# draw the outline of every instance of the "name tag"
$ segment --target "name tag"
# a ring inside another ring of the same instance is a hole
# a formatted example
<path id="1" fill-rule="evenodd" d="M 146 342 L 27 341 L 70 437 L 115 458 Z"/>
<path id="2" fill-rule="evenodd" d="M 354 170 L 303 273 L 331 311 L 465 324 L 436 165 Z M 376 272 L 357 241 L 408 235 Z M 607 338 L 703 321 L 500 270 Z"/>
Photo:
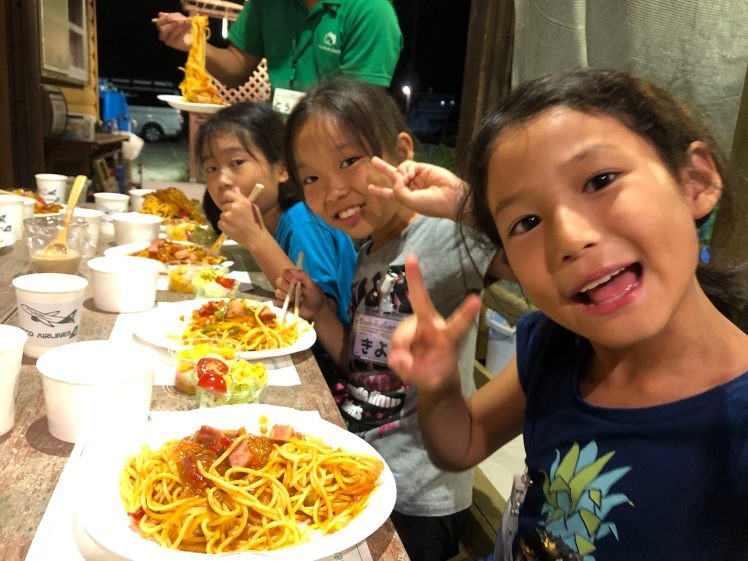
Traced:
<path id="1" fill-rule="evenodd" d="M 306 93 L 297 91 L 280 88 L 276 88 L 273 95 L 272 106 L 274 110 L 284 115 L 289 115 L 290 113 L 298 102 Z"/>
<path id="2" fill-rule="evenodd" d="M 398 326 L 408 316 L 396 313 L 384 315 L 374 315 L 363 313 L 357 313 L 354 319 L 353 326 L 352 354 L 357 359 L 386 365 L 390 351 L 391 339 L 393 333 Z"/>

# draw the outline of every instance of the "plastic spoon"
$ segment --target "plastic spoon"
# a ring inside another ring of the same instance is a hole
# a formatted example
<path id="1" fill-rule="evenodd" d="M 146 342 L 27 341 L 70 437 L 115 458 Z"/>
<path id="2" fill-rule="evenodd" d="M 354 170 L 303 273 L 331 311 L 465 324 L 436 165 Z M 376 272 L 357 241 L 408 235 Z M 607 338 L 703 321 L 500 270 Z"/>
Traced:
<path id="1" fill-rule="evenodd" d="M 87 177 L 83 175 L 79 175 L 75 179 L 70 192 L 67 203 L 66 211 L 54 239 L 50 243 L 47 247 L 41 251 L 45 254 L 68 254 L 67 234 L 67 230 L 72 218 L 74 209 L 78 201 L 81 192 L 87 181 Z"/>

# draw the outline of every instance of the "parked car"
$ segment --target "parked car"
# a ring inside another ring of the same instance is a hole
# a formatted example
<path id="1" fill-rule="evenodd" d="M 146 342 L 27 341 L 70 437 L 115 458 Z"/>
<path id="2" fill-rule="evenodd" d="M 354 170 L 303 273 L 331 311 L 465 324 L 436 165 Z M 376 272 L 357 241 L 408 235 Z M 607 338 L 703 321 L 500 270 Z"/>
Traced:
<path id="1" fill-rule="evenodd" d="M 123 95 L 126 102 L 129 118 L 123 118 L 119 114 L 118 125 L 121 130 L 129 122 L 131 126 L 130 130 L 148 142 L 158 142 L 168 138 L 178 138 L 185 132 L 185 117 L 182 112 L 170 106 L 158 98 L 158 94 L 179 94 L 178 90 L 173 83 L 160 81 L 123 78 L 100 79 L 109 88 Z M 107 116 L 102 114 L 102 119 L 107 126 Z"/>
<path id="2" fill-rule="evenodd" d="M 184 118 L 182 112 L 169 106 L 151 106 L 129 105 L 128 103 L 129 112 L 132 123 L 132 132 L 141 137 L 148 142 L 158 142 L 168 138 L 177 138 L 181 136 L 184 130 Z"/>

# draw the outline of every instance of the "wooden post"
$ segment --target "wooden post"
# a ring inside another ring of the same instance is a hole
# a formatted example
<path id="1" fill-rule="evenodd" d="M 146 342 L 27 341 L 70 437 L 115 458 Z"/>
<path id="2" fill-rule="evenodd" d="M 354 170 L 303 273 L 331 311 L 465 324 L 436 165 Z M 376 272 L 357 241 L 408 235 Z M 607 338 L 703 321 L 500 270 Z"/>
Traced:
<path id="1" fill-rule="evenodd" d="M 715 262 L 725 264 L 735 264 L 745 260 L 748 256 L 748 70 L 747 70 L 737 118 L 730 160 L 734 171 L 736 180 L 734 186 L 733 219 L 718 211 L 714 226 L 712 242 L 712 257 Z"/>
<path id="2" fill-rule="evenodd" d="M 472 135 L 489 107 L 505 96 L 510 91 L 514 33 L 514 0 L 472 0 L 466 52 L 460 110 L 460 119 L 458 127 L 456 164 L 457 170 L 464 170 L 467 156 L 467 145 Z"/>

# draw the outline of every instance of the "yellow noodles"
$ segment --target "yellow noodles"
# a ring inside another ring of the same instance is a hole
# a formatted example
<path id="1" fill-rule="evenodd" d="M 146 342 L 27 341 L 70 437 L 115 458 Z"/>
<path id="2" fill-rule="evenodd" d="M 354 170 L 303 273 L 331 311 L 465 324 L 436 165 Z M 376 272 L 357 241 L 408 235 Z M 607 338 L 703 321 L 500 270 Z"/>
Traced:
<path id="1" fill-rule="evenodd" d="M 120 494 L 126 509 L 140 535 L 167 548 L 207 553 L 273 550 L 306 542 L 312 532 L 332 533 L 343 528 L 364 509 L 384 467 L 379 458 L 332 449 L 323 443 L 295 433 L 287 442 L 272 444 L 269 439 L 246 434 L 244 430 L 220 432 L 229 436 L 222 452 L 211 454 L 208 448 L 201 449 L 197 437 L 203 430 L 183 440 L 171 440 L 155 452 L 145 445 L 140 453 L 128 459 L 120 479 Z M 227 458 L 244 442 L 269 446 L 262 467 L 230 467 Z M 196 466 L 195 479 L 204 483 L 197 486 L 183 477 L 185 450 L 189 450 Z"/>
<path id="2" fill-rule="evenodd" d="M 280 320 L 270 308 L 258 302 L 233 299 L 227 304 L 220 301 L 210 301 L 197 310 L 193 310 L 182 335 L 183 340 L 191 340 L 197 338 L 209 338 L 239 342 L 243 351 L 257 351 L 284 348 L 295 344 L 301 334 L 311 328 L 310 324 L 302 319 L 289 323 Z M 232 308 L 239 311 L 232 314 Z"/>
<path id="3" fill-rule="evenodd" d="M 212 84 L 212 79 L 205 69 L 207 39 L 209 35 L 208 17 L 204 15 L 197 15 L 192 17 L 191 24 L 192 43 L 184 70 L 185 76 L 179 87 L 186 101 L 198 103 L 224 104 L 218 95 L 218 89 Z"/>
<path id="4" fill-rule="evenodd" d="M 205 224 L 205 219 L 194 203 L 188 199 L 184 193 L 179 189 L 175 187 L 169 187 L 165 189 L 160 189 L 145 195 L 142 206 L 139 212 L 153 215 L 160 216 L 166 219 L 189 219 L 197 222 L 201 224 Z"/>

